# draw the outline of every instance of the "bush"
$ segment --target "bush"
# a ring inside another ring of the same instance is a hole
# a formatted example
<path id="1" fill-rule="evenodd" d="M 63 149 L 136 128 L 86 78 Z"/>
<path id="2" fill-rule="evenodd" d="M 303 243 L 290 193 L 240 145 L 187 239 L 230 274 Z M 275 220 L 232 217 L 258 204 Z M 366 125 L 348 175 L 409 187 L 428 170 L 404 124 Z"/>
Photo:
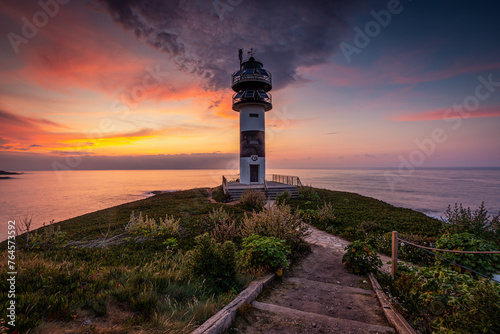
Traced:
<path id="1" fill-rule="evenodd" d="M 319 200 L 319 196 L 315 189 L 313 187 L 309 186 L 301 186 L 297 188 L 298 192 L 298 198 L 300 199 L 304 199 L 308 201 L 314 201 Z"/>
<path id="2" fill-rule="evenodd" d="M 207 227 L 206 230 L 210 230 L 209 234 L 215 241 L 219 243 L 223 243 L 226 241 L 234 241 L 235 238 L 239 236 L 240 233 L 239 228 L 236 224 L 235 220 L 221 207 L 218 209 L 213 209 L 213 211 L 209 213 L 207 217 L 204 221 L 204 223 Z"/>
<path id="3" fill-rule="evenodd" d="M 263 267 L 267 269 L 275 270 L 281 268 L 288 268 L 287 258 L 290 253 L 290 247 L 286 245 L 285 240 L 281 240 L 276 238 L 256 235 L 252 235 L 244 239 L 243 239 L 241 255 L 242 266 L 247 269 Z"/>
<path id="4" fill-rule="evenodd" d="M 209 288 L 216 292 L 227 292 L 234 288 L 238 285 L 237 275 L 236 249 L 233 242 L 227 241 L 223 244 L 218 244 L 206 233 L 195 238 L 196 244 L 190 255 L 189 267 L 192 274 L 196 276 L 205 278 Z"/>
<path id="5" fill-rule="evenodd" d="M 346 252 L 342 259 L 342 263 L 344 263 L 349 271 L 353 273 L 360 274 L 378 271 L 378 269 L 383 265 L 378 255 L 373 247 L 366 242 L 361 241 L 357 240 L 345 247 Z"/>
<path id="6" fill-rule="evenodd" d="M 450 305 L 453 309 L 449 316 L 449 318 L 443 321 L 440 327 L 444 326 L 448 329 L 452 329 L 460 333 L 500 333 L 500 288 L 497 283 L 481 279 L 470 286 L 465 287 L 463 294 L 456 299 L 450 300 Z"/>
<path id="7" fill-rule="evenodd" d="M 483 274 L 491 277 L 492 274 L 500 271 L 500 255 L 490 254 L 472 254 L 458 253 L 442 252 L 441 256 L 456 263 Z M 462 233 L 458 234 L 446 234 L 444 235 L 436 241 L 436 248 L 467 251 L 498 251 L 498 249 L 493 243 L 469 233 Z M 444 265 L 451 266 L 460 272 L 465 271 L 460 267 L 456 266 L 444 260 L 437 258 L 436 263 L 440 265 Z"/>
<path id="8" fill-rule="evenodd" d="M 309 233 L 307 225 L 303 223 L 299 212 L 291 213 L 290 206 L 271 205 L 273 206 L 266 206 L 264 210 L 258 213 L 246 214 L 243 220 L 241 228 L 241 234 L 244 238 L 255 234 L 256 235 L 265 236 L 285 240 L 287 244 L 291 246 L 293 252 L 304 250 L 304 243 L 303 238 Z"/>
<path id="9" fill-rule="evenodd" d="M 302 211 L 302 216 L 306 222 L 319 228 L 323 230 L 330 228 L 330 230 L 333 230 L 333 225 L 335 222 L 335 218 L 333 204 L 324 202 L 323 206 L 318 206 L 316 210 L 307 209 Z"/>
<path id="10" fill-rule="evenodd" d="M 230 200 L 230 196 L 224 193 L 222 186 L 218 186 L 218 187 L 212 189 L 212 198 L 217 202 L 221 203 L 225 203 L 229 201 Z"/>
<path id="11" fill-rule="evenodd" d="M 160 218 L 158 222 L 153 218 L 148 218 L 148 216 L 143 217 L 142 213 L 141 211 L 137 217 L 132 210 L 129 223 L 125 226 L 125 230 L 130 234 L 140 236 L 156 238 L 156 237 L 165 238 L 169 238 L 173 237 L 177 235 L 179 231 L 179 221 L 167 215 L 165 219 Z"/>
<path id="12" fill-rule="evenodd" d="M 168 251 L 174 252 L 178 251 L 179 246 L 176 238 L 167 238 L 162 244 L 166 249 Z"/>
<path id="13" fill-rule="evenodd" d="M 284 205 L 290 201 L 292 197 L 291 193 L 287 190 L 277 196 L 276 199 L 276 204 L 280 205 Z"/>
<path id="14" fill-rule="evenodd" d="M 393 299 L 400 304 L 399 310 L 413 323 L 415 328 L 424 333 L 497 333 L 500 328 L 500 286 L 496 283 L 484 279 L 474 280 L 470 274 L 460 274 L 451 269 L 438 267 L 420 268 L 410 273 L 398 273 L 395 280 L 386 279 L 392 293 L 397 298 Z"/>
<path id="15" fill-rule="evenodd" d="M 488 211 L 484 208 L 484 203 L 483 201 L 479 208 L 472 212 L 469 206 L 467 209 L 463 208 L 462 204 L 458 205 L 456 203 L 453 211 L 449 205 L 443 220 L 445 222 L 444 233 L 456 234 L 463 233 L 469 233 L 494 242 L 500 245 L 500 215 L 494 216 L 490 218 L 488 215 Z"/>
<path id="16" fill-rule="evenodd" d="M 435 263 L 435 256 L 421 249 L 411 245 L 407 245 L 403 242 L 400 241 L 398 251 L 398 258 L 417 264 L 424 265 L 431 265 Z M 371 244 L 376 246 L 379 252 L 390 256 L 392 251 L 392 232 L 388 232 L 379 237 L 375 237 L 369 238 Z M 429 247 L 434 247 L 437 239 L 438 238 L 412 234 L 400 233 L 399 237 L 403 239 L 422 246 Z"/>
<path id="17" fill-rule="evenodd" d="M 223 243 L 227 241 L 234 241 L 240 234 L 239 228 L 236 225 L 235 220 L 229 221 L 223 221 L 215 225 L 211 232 L 210 231 L 210 236 L 219 243 Z"/>
<path id="18" fill-rule="evenodd" d="M 61 231 L 61 227 L 59 225 L 57 228 L 53 225 L 54 221 L 53 219 L 46 227 L 44 222 L 43 225 L 44 227 L 40 229 L 35 231 L 31 236 L 29 240 L 29 245 L 30 249 L 45 249 L 59 247 L 63 245 L 65 241 L 66 237 L 66 233 Z"/>
<path id="19" fill-rule="evenodd" d="M 266 203 L 266 199 L 265 194 L 259 191 L 254 190 L 250 189 L 246 189 L 240 198 L 240 202 L 243 207 L 248 210 L 253 211 L 261 211 Z"/>

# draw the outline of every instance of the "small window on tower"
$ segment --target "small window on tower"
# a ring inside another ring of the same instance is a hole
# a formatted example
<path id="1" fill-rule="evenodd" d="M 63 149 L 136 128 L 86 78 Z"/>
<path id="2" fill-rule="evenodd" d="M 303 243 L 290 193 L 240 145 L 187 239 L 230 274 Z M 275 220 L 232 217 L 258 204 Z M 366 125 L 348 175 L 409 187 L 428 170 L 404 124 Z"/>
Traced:
<path id="1" fill-rule="evenodd" d="M 253 117 L 258 118 L 259 116 L 259 115 L 254 113 L 250 113 L 249 116 L 249 117 Z"/>

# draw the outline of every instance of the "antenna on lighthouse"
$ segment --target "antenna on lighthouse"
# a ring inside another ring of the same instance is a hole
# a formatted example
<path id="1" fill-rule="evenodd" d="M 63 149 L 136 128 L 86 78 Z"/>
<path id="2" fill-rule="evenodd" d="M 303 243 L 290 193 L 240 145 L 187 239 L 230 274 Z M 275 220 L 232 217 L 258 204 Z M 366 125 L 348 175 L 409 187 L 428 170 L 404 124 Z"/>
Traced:
<path id="1" fill-rule="evenodd" d="M 238 49 L 238 50 L 240 65 L 241 66 L 243 58 L 243 49 Z"/>

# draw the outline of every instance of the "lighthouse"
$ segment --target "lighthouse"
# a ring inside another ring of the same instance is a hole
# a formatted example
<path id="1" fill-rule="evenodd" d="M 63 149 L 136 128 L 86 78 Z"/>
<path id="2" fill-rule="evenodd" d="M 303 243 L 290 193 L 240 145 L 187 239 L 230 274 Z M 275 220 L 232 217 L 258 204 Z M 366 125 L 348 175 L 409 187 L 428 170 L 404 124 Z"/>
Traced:
<path id="1" fill-rule="evenodd" d="M 271 96 L 269 92 L 272 88 L 272 80 L 271 73 L 263 68 L 263 63 L 255 59 L 253 49 L 249 52 L 249 56 L 248 60 L 243 61 L 243 50 L 239 48 L 240 69 L 232 74 L 232 88 L 235 92 L 232 98 L 232 110 L 239 112 L 240 144 L 240 184 L 263 184 L 265 179 L 266 172 L 265 159 L 265 112 L 272 110 L 272 105 Z"/>

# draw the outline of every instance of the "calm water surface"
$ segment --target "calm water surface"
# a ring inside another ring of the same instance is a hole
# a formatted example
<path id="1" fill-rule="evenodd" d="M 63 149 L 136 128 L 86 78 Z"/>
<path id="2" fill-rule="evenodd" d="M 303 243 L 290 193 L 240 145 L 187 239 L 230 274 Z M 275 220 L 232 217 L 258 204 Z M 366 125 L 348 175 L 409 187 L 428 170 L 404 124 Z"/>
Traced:
<path id="1" fill-rule="evenodd" d="M 213 187 L 220 184 L 222 174 L 234 174 L 236 171 L 218 170 L 129 170 L 125 171 L 65 171 L 61 178 L 53 171 L 27 172 L 22 175 L 14 175 L 12 179 L 0 180 L 0 199 L 2 204 L 0 214 L 0 240 L 5 240 L 8 220 L 19 219 L 28 215 L 33 217 L 33 227 L 38 227 L 51 220 L 59 221 L 101 209 L 151 196 L 151 191 L 160 190 L 177 190 L 201 187 Z M 491 214 L 497 214 L 500 207 L 500 168 L 494 169 L 425 169 L 417 170 L 410 175 L 398 178 L 396 183 L 390 181 L 398 174 L 397 170 L 385 169 L 314 169 L 268 170 L 269 173 L 299 176 L 303 184 L 311 185 L 319 188 L 353 192 L 376 198 L 397 206 L 411 208 L 435 217 L 441 217 L 449 204 L 459 203 L 475 208 L 485 201 L 485 206 Z"/>

